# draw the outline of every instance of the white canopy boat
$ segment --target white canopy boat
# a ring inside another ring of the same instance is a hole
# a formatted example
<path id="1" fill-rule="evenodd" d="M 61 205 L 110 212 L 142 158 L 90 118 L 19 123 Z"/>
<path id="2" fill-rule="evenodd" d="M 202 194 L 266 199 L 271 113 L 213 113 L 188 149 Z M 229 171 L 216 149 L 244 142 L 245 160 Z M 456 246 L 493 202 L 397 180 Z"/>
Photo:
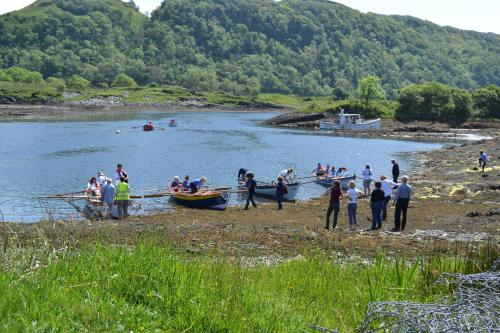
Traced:
<path id="1" fill-rule="evenodd" d="M 381 126 L 381 118 L 366 120 L 359 114 L 346 114 L 342 108 L 338 118 L 331 121 L 320 121 L 320 130 L 340 130 L 344 129 L 355 130 L 362 130 L 379 129 Z"/>

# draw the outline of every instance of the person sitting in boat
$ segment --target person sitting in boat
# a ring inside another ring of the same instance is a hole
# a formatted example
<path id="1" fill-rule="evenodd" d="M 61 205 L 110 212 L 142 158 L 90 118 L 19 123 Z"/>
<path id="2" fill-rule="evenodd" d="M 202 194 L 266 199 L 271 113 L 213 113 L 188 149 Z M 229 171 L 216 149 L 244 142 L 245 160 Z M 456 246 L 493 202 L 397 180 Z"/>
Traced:
<path id="1" fill-rule="evenodd" d="M 191 191 L 191 194 L 194 194 L 200 191 L 205 183 L 206 183 L 206 178 L 204 177 L 199 178 L 201 179 L 196 179 L 189 184 L 189 187 Z"/>
<path id="2" fill-rule="evenodd" d="M 289 184 L 294 182 L 295 180 L 294 170 L 291 168 L 287 169 L 285 169 L 280 172 L 279 176 L 283 177 L 284 181 Z"/>
<path id="3" fill-rule="evenodd" d="M 327 176 L 330 174 L 330 164 L 327 164 L 325 170 L 324 175 Z"/>
<path id="4" fill-rule="evenodd" d="M 330 176 L 332 177 L 336 177 L 337 171 L 335 166 L 332 166 L 330 172 Z"/>
<path id="5" fill-rule="evenodd" d="M 319 161 L 317 165 L 317 167 L 311 172 L 314 173 L 319 177 L 319 176 L 323 176 L 325 173 L 325 171 L 321 163 Z"/>
<path id="6" fill-rule="evenodd" d="M 181 185 L 181 189 L 184 191 L 186 191 L 190 190 L 190 179 L 189 175 L 186 175 L 184 178 L 184 180 Z"/>
<path id="7" fill-rule="evenodd" d="M 88 184 L 87 185 L 86 193 L 89 195 L 96 196 L 100 195 L 100 187 L 98 182 L 97 181 L 96 177 L 91 177 Z"/>
<path id="8" fill-rule="evenodd" d="M 178 191 L 181 185 L 180 180 L 178 176 L 174 176 L 172 181 L 170 185 L 170 190 L 175 192 Z"/>
<path id="9" fill-rule="evenodd" d="M 123 165 L 121 164 L 117 164 L 117 167 L 115 171 L 115 182 L 116 184 L 120 183 L 120 179 L 123 177 L 124 179 L 128 180 L 128 176 L 127 172 L 123 169 Z"/>
<path id="10" fill-rule="evenodd" d="M 247 172 L 248 172 L 248 170 L 244 168 L 240 168 L 238 174 L 238 180 L 245 181 Z"/>

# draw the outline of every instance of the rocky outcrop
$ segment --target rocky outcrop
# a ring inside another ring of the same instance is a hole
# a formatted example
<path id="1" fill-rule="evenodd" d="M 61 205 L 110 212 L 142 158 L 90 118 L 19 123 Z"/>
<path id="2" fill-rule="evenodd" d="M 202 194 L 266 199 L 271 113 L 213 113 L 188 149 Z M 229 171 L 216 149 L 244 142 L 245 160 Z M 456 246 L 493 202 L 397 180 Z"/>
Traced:
<path id="1" fill-rule="evenodd" d="M 295 124 L 297 127 L 300 124 L 307 124 L 312 125 L 316 124 L 319 120 L 327 118 L 327 113 L 308 113 L 310 114 L 295 112 L 291 112 L 289 113 L 285 113 L 264 121 L 264 124 L 269 125 L 278 125 Z"/>

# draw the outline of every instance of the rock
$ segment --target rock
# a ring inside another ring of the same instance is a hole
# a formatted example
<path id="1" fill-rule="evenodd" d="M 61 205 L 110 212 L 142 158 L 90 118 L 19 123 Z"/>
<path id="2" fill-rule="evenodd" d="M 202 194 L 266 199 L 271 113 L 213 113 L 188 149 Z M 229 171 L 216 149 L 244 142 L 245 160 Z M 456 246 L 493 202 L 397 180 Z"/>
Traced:
<path id="1" fill-rule="evenodd" d="M 472 212 L 468 212 L 466 215 L 467 217 L 471 217 L 472 218 L 477 217 L 481 215 L 481 213 L 477 211 L 470 211 Z"/>

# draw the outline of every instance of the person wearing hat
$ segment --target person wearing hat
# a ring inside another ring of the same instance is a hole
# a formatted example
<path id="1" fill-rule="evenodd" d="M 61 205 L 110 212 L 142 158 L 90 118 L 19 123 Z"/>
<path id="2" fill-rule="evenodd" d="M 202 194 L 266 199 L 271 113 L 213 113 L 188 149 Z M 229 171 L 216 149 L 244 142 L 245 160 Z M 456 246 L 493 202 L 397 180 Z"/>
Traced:
<path id="1" fill-rule="evenodd" d="M 246 186 L 248 190 L 248 194 L 246 202 L 246 205 L 244 209 L 247 210 L 249 209 L 250 201 L 255 209 L 257 206 L 254 201 L 254 197 L 256 190 L 257 183 L 254 179 L 254 176 L 252 172 L 247 172 L 246 174 L 247 180 L 245 186 Z"/>
<path id="2" fill-rule="evenodd" d="M 112 180 L 110 178 L 106 178 L 105 184 L 103 187 L 102 196 L 103 202 L 105 206 L 105 215 L 109 216 L 110 218 L 112 214 L 112 210 L 115 199 L 116 193 L 116 187 L 112 184 Z"/>
<path id="3" fill-rule="evenodd" d="M 392 165 L 392 170 L 393 182 L 397 184 L 399 175 L 400 173 L 399 166 L 396 160 L 392 159 L 391 162 L 393 166 Z"/>
<path id="4" fill-rule="evenodd" d="M 177 191 L 179 188 L 181 184 L 180 185 L 180 180 L 178 176 L 174 176 L 172 181 L 169 187 L 171 191 Z"/>
<path id="5" fill-rule="evenodd" d="M 98 172 L 97 176 L 97 181 L 100 187 L 100 191 L 101 195 L 102 195 L 104 187 L 105 187 L 107 178 L 104 174 L 103 172 Z"/>
<path id="6" fill-rule="evenodd" d="M 196 179 L 189 184 L 189 187 L 191 191 L 191 194 L 194 194 L 201 190 L 201 189 L 206 182 L 206 179 L 203 175 L 200 179 Z"/>

